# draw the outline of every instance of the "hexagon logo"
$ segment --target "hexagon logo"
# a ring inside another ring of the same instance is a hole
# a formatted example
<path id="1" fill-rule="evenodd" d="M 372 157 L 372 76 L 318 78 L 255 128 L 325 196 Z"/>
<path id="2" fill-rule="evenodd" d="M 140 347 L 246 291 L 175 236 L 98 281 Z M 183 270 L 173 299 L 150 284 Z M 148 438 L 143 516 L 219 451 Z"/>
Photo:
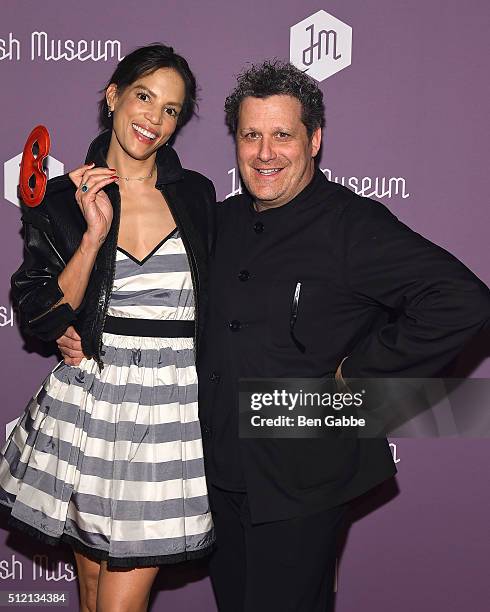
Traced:
<path id="1" fill-rule="evenodd" d="M 322 81 L 350 65 L 352 52 L 352 28 L 324 10 L 320 10 L 290 28 L 290 61 L 301 70 L 305 71 L 317 81 Z"/>
<path id="2" fill-rule="evenodd" d="M 15 205 L 19 207 L 20 203 L 18 196 L 18 189 L 20 170 L 20 164 L 22 156 L 22 152 L 4 163 L 4 198 Z M 47 172 L 48 178 L 52 178 L 64 174 L 64 164 L 52 156 L 48 156 L 44 162 L 44 167 Z"/>

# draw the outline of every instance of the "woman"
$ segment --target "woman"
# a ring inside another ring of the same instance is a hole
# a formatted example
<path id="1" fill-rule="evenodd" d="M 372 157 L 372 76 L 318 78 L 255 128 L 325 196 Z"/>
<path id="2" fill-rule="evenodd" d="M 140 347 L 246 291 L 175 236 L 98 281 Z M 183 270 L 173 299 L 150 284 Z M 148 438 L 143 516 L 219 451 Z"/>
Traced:
<path id="1" fill-rule="evenodd" d="M 206 262 L 213 230 L 212 218 L 215 195 L 211 182 L 197 173 L 183 169 L 168 140 L 194 113 L 196 83 L 186 61 L 167 46 L 153 45 L 135 50 L 118 64 L 100 104 L 100 120 L 106 130 L 91 143 L 86 164 L 68 175 L 50 180 L 44 202 L 35 209 L 23 209 L 26 258 L 12 280 L 13 296 L 18 305 L 22 328 L 46 341 L 66 334 L 81 340 L 85 357 L 78 366 L 60 362 L 27 408 L 5 446 L 0 467 L 0 502 L 11 510 L 11 523 L 54 544 L 66 540 L 74 550 L 78 570 L 82 610 L 145 610 L 158 566 L 205 555 L 214 541 L 207 499 L 197 407 L 195 356 L 201 328 L 200 312 L 205 300 Z"/>

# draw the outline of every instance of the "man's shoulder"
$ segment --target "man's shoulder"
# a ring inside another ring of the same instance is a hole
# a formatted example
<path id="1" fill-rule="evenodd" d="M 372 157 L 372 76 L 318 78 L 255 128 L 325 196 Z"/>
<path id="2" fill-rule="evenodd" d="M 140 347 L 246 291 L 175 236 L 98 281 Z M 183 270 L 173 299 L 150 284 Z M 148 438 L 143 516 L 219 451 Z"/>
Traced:
<path id="1" fill-rule="evenodd" d="M 330 190 L 326 200 L 329 212 L 329 227 L 334 228 L 333 238 L 345 244 L 356 244 L 371 236 L 380 233 L 390 233 L 403 225 L 391 211 L 382 203 L 376 200 L 360 196 L 346 187 L 339 184 L 334 185 L 330 182 Z"/>
<path id="2" fill-rule="evenodd" d="M 245 194 L 240 195 L 231 196 L 220 202 L 218 202 L 218 214 L 222 217 L 236 216 L 240 216 L 242 212 L 248 210 L 251 201 L 249 196 Z"/>
<path id="3" fill-rule="evenodd" d="M 336 207 L 338 221 L 343 224 L 354 233 L 361 231 L 365 228 L 380 225 L 390 225 L 394 223 L 399 223 L 397 217 L 382 203 L 376 200 L 361 196 L 341 185 L 339 185 L 331 197 Z"/>
<path id="4" fill-rule="evenodd" d="M 367 220 L 373 217 L 384 217 L 382 216 L 395 217 L 384 204 L 376 200 L 361 196 L 341 184 L 336 184 L 335 188 L 332 192 L 330 197 L 333 203 L 337 206 L 339 210 L 345 217 L 347 221 L 351 221 L 355 219 Z"/>
<path id="5" fill-rule="evenodd" d="M 250 197 L 245 194 L 241 194 L 237 195 L 228 197 L 221 202 L 219 202 L 220 206 L 233 207 L 242 207 L 247 205 L 250 201 Z"/>

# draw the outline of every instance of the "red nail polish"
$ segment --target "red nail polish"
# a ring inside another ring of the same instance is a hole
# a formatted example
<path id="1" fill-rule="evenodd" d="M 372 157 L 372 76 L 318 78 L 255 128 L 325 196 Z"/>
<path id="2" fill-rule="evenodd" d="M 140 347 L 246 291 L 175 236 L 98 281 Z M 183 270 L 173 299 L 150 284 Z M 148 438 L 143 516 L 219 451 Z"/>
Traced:
<path id="1" fill-rule="evenodd" d="M 109 178 L 113 179 L 119 179 L 119 176 L 115 175 L 114 175 Z"/>

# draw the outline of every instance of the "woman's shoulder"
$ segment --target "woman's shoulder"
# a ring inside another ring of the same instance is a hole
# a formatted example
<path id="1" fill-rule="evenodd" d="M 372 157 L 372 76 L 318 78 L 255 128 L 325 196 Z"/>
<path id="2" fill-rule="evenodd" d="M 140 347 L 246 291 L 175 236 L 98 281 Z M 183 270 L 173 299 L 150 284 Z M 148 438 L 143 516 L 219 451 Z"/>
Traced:
<path id="1" fill-rule="evenodd" d="M 198 193 L 202 196 L 202 198 L 214 204 L 216 201 L 216 191 L 213 182 L 206 176 L 194 170 L 184 169 L 183 172 L 184 183 L 186 184 L 187 188 L 192 190 L 193 192 Z"/>
<path id="2" fill-rule="evenodd" d="M 41 203 L 35 207 L 29 207 L 21 202 L 22 216 L 24 221 L 31 222 L 41 219 L 49 220 L 58 218 L 61 210 L 64 218 L 71 209 L 78 211 L 78 207 L 74 198 L 75 188 L 68 174 L 61 175 L 51 178 L 47 182 L 45 195 Z"/>
<path id="3" fill-rule="evenodd" d="M 212 181 L 207 177 L 201 173 L 197 171 L 188 169 L 184 169 L 184 180 L 185 180 L 194 184 L 202 187 L 211 188 L 214 190 L 214 186 Z"/>

